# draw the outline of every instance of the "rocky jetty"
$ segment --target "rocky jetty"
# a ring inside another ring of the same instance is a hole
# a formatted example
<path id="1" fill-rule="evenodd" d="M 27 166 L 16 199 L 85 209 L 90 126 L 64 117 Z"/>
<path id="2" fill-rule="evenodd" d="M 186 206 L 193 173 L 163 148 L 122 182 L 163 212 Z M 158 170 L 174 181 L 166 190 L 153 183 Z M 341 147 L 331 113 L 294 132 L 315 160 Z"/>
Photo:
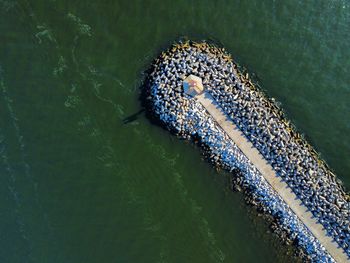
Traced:
<path id="1" fill-rule="evenodd" d="M 334 262 L 320 244 L 264 179 L 260 173 L 220 128 L 202 106 L 183 91 L 183 80 L 191 74 L 201 77 L 204 87 L 232 120 L 272 166 L 276 172 L 289 186 L 344 251 L 350 256 L 350 200 L 341 183 L 314 150 L 287 120 L 282 110 L 278 107 L 273 99 L 269 99 L 250 79 L 247 73 L 242 73 L 237 65 L 223 48 L 204 42 L 199 43 L 187 41 L 175 44 L 157 58 L 148 73 L 144 85 L 147 108 L 154 118 L 160 121 L 162 125 L 181 138 L 199 140 L 207 157 L 216 165 L 223 167 L 232 173 L 233 182 L 236 189 L 242 189 L 246 192 L 249 202 L 257 205 L 260 211 L 272 215 L 277 226 L 306 254 L 308 259 L 315 262 Z"/>

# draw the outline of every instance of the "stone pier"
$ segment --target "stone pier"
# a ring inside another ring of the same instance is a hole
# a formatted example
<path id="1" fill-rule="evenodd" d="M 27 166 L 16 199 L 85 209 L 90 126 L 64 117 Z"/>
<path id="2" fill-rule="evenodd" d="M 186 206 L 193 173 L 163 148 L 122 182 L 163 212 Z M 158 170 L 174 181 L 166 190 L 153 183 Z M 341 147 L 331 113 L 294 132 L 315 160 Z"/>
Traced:
<path id="1" fill-rule="evenodd" d="M 199 92 L 195 95 L 191 89 L 191 95 L 201 104 L 202 104 L 209 114 L 229 137 L 240 149 L 243 153 L 259 171 L 265 179 L 284 201 L 297 216 L 301 221 L 319 241 L 330 255 L 334 258 L 336 262 L 350 262 L 349 258 L 342 248 L 329 236 L 321 224 L 317 222 L 313 216 L 302 203 L 287 184 L 281 180 L 271 166 L 253 145 L 244 135 L 227 115 L 223 111 L 210 94 L 204 91 Z"/>

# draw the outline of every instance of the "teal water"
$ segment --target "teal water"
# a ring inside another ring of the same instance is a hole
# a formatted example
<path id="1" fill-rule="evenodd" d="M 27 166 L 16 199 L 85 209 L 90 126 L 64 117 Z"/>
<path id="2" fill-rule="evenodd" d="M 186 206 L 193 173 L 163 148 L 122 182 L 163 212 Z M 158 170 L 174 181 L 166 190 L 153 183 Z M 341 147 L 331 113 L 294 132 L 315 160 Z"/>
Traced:
<path id="1" fill-rule="evenodd" d="M 291 256 L 294 248 L 283 245 L 270 233 L 264 220 L 256 215 L 255 210 L 244 205 L 242 194 L 230 192 L 228 179 L 202 160 L 200 152 L 189 143 L 176 139 L 166 131 L 151 124 L 142 114 L 133 122 L 123 125 L 123 120 L 141 110 L 139 99 L 142 73 L 161 50 L 180 37 L 185 36 L 196 39 L 214 39 L 220 41 L 239 63 L 255 74 L 261 86 L 281 103 L 290 118 L 316 148 L 346 186 L 350 187 L 349 137 L 350 65 L 350 5 L 345 1 L 324 0 L 296 1 L 237 1 L 80 1 L 44 0 L 27 1 L 0 0 L 0 206 L 0 262 L 266 262 L 296 262 Z"/>

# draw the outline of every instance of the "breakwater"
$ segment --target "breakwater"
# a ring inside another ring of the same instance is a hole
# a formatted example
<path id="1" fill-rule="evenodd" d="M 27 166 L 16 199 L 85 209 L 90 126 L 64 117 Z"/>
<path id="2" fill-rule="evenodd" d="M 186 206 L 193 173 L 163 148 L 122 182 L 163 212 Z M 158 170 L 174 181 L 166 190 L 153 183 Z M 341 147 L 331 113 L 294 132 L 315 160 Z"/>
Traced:
<path id="1" fill-rule="evenodd" d="M 183 81 L 192 74 L 201 78 L 205 90 L 258 151 L 273 169 L 278 177 L 285 182 L 319 224 L 323 226 L 327 233 L 348 256 L 350 255 L 350 243 L 349 198 L 338 180 L 313 149 L 293 127 L 285 117 L 281 109 L 249 80 L 248 74 L 242 74 L 228 53 L 216 46 L 205 43 L 184 42 L 175 45 L 161 55 L 154 63 L 145 82 L 148 108 L 154 116 L 167 128 L 180 137 L 188 139 L 199 138 L 204 150 L 209 158 L 214 164 L 219 165 L 232 172 L 237 171 L 233 177 L 235 185 L 244 189 L 251 202 L 258 206 L 261 211 L 272 215 L 277 224 L 297 246 L 303 249 L 308 259 L 313 261 L 332 262 L 333 260 L 320 241 L 315 238 L 308 228 L 264 178 L 261 173 L 240 149 L 219 126 L 215 120 L 199 102 L 184 92 Z"/>

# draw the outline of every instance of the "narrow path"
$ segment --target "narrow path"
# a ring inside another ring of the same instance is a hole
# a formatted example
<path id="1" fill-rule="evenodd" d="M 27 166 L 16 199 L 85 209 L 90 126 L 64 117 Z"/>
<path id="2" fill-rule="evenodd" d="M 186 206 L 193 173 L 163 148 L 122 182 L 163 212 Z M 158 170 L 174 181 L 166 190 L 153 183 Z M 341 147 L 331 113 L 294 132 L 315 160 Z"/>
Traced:
<path id="1" fill-rule="evenodd" d="M 260 172 L 265 179 L 287 204 L 291 209 L 318 240 L 335 260 L 337 262 L 350 262 L 349 258 L 343 249 L 339 247 L 337 243 L 332 238 L 328 236 L 325 230 L 321 224 L 317 222 L 313 216 L 301 202 L 301 201 L 292 191 L 286 183 L 281 180 L 271 166 L 264 158 L 227 115 L 223 112 L 222 108 L 218 105 L 210 94 L 205 92 L 195 96 L 195 99 L 205 107 L 207 111 L 240 149 L 243 153 L 253 164 Z"/>

